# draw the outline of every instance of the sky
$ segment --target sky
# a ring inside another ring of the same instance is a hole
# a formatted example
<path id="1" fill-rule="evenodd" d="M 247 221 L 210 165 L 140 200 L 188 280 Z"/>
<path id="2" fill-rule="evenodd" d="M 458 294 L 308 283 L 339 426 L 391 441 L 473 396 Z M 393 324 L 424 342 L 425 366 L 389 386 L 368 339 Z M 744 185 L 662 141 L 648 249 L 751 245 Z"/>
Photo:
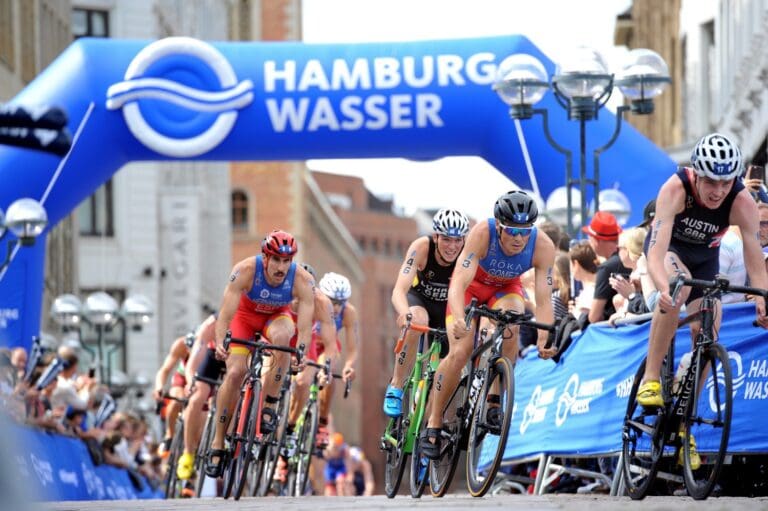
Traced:
<path id="1" fill-rule="evenodd" d="M 626 48 L 613 48 L 613 36 L 616 16 L 631 6 L 631 0 L 313 0 L 303 0 L 303 42 L 315 43 L 410 41 L 521 34 L 527 37 L 555 62 L 571 47 L 581 45 L 592 47 L 603 54 L 612 72 L 618 71 L 621 57 L 626 53 Z M 308 160 L 309 169 L 362 177 L 368 189 L 379 196 L 394 198 L 395 205 L 408 215 L 418 208 L 450 207 L 462 209 L 472 217 L 483 218 L 491 215 L 493 204 L 501 192 L 515 187 L 504 175 L 479 157 L 451 157 L 429 162 L 415 162 L 403 159 L 329 160 Z M 459 183 L 468 174 L 485 183 L 481 190 L 473 189 L 472 197 L 468 197 L 464 190 L 451 186 L 425 197 L 422 190 L 435 190 L 435 183 Z M 499 108 L 506 108 L 500 101 Z"/>

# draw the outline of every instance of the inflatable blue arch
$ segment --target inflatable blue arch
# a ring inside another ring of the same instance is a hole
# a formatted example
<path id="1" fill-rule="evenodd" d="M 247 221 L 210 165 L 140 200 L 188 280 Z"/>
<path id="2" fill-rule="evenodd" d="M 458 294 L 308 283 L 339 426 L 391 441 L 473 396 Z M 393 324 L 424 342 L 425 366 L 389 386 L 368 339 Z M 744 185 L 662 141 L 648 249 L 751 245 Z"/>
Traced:
<path id="1" fill-rule="evenodd" d="M 401 43 L 337 44 L 206 42 L 188 38 L 170 38 L 152 42 L 108 39 L 81 39 L 74 43 L 10 103 L 18 106 L 55 105 L 66 109 L 74 136 L 72 149 L 63 159 L 29 150 L 0 146 L 0 209 L 23 196 L 42 201 L 53 227 L 127 162 L 145 160 L 304 160 L 312 158 L 354 158 L 399 157 L 423 160 L 459 155 L 480 155 L 522 188 L 533 189 L 533 175 L 544 198 L 564 181 L 564 157 L 548 146 L 539 117 L 521 123 L 519 132 L 492 88 L 498 63 L 516 52 L 534 55 L 552 74 L 555 65 L 525 37 L 504 37 Z M 0 282 L 0 345 L 26 345 L 39 330 L 45 247 L 44 237 L 33 247 L 18 251 Z M 635 206 L 630 223 L 639 221 L 641 208 L 675 167 L 667 155 L 627 125 L 613 147 L 601 157 L 601 180 L 606 186 L 617 182 Z M 568 148 L 578 149 L 578 124 L 569 120 L 550 92 L 540 105 L 550 109 L 551 130 L 555 139 Z M 608 141 L 616 121 L 611 112 L 603 111 L 599 119 L 588 123 L 588 151 Z M 483 184 L 469 174 L 459 185 L 469 192 Z"/>

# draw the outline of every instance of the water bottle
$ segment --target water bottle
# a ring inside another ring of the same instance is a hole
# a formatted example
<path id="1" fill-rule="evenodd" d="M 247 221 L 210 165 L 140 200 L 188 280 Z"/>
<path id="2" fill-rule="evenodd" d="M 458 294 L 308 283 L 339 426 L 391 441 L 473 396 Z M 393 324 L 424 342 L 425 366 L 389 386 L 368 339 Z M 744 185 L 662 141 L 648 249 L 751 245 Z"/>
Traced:
<path id="1" fill-rule="evenodd" d="M 415 393 L 414 394 L 413 409 L 414 413 L 418 405 L 420 397 L 420 395 L 423 389 L 425 381 L 424 380 L 420 380 L 417 385 Z"/>
<path id="2" fill-rule="evenodd" d="M 678 366 L 674 377 L 673 386 L 673 392 L 675 395 L 679 394 L 681 387 L 682 381 L 690 365 L 691 361 L 692 353 L 687 351 L 682 357 Z"/>

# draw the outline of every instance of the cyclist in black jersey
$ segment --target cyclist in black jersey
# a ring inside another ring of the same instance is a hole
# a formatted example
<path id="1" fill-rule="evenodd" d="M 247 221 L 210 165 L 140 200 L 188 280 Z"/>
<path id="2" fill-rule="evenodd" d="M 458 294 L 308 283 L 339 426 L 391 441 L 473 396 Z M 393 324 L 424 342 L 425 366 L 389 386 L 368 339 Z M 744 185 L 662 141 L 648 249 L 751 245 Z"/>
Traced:
<path id="1" fill-rule="evenodd" d="M 682 168 L 667 180 L 660 190 L 656 202 L 656 214 L 646 242 L 646 249 L 649 273 L 660 295 L 653 315 L 649 343 L 649 348 L 643 383 L 638 391 L 637 403 L 645 407 L 663 407 L 660 382 L 660 369 L 671 339 L 677 329 L 680 307 L 685 302 L 688 314 L 698 310 L 702 291 L 684 288 L 674 303 L 670 294 L 669 277 L 682 272 L 689 278 L 713 280 L 718 272 L 720 242 L 730 225 L 739 226 L 743 239 L 745 264 L 752 286 L 768 288 L 768 280 L 759 242 L 758 208 L 754 200 L 738 179 L 742 171 L 741 154 L 738 146 L 722 134 L 714 133 L 703 137 L 695 147 L 691 158 L 692 168 Z M 758 324 L 768 328 L 764 298 L 756 297 L 755 301 Z M 691 323 L 691 335 L 694 340 L 701 324 Z M 715 331 L 719 328 L 720 312 L 716 316 Z"/>
<path id="2" fill-rule="evenodd" d="M 414 324 L 428 325 L 433 328 L 445 328 L 445 317 L 449 282 L 457 259 L 464 245 L 464 239 L 469 229 L 469 223 L 467 217 L 459 211 L 450 209 L 441 209 L 433 218 L 434 233 L 431 237 L 425 236 L 416 239 L 408 249 L 392 294 L 392 303 L 398 315 L 398 327 L 404 327 L 407 313 L 412 313 L 412 320 Z M 386 415 L 397 418 L 401 413 L 404 380 L 410 372 L 414 361 L 419 333 L 411 329 L 406 337 L 401 350 L 397 353 L 393 377 L 386 391 L 383 408 Z"/>

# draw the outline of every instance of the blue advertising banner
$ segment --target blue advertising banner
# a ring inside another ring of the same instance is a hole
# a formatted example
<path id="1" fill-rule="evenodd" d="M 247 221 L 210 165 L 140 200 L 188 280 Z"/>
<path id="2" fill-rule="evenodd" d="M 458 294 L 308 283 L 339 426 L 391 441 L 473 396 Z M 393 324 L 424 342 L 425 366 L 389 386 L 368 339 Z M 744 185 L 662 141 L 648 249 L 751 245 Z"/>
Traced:
<path id="1" fill-rule="evenodd" d="M 136 479 L 136 484 L 131 481 L 128 471 L 107 465 L 94 466 L 85 444 L 80 440 L 25 427 L 5 424 L 8 428 L 7 432 L 20 448 L 14 455 L 15 461 L 5 460 L 17 469 L 9 472 L 17 478 L 11 484 L 17 484 L 36 500 L 58 501 L 69 500 L 116 500 L 158 498 L 164 498 L 161 490 L 152 488 L 148 481 L 140 477 Z"/>
<path id="2" fill-rule="evenodd" d="M 515 372 L 515 406 L 504 458 L 510 460 L 541 453 L 590 455 L 616 452 L 621 450 L 621 427 L 634 375 L 646 354 L 650 322 L 613 328 L 606 325 L 590 326 L 571 346 L 558 364 L 540 359 L 534 354 L 518 362 Z M 733 376 L 734 409 L 728 451 L 732 453 L 768 453 L 768 436 L 756 425 L 755 418 L 768 415 L 768 332 L 752 325 L 755 316 L 753 304 L 733 304 L 724 307 L 720 341 L 728 350 Z M 675 364 L 691 347 L 689 330 L 685 328 L 677 332 Z M 700 401 L 702 406 L 708 406 L 712 383 L 710 376 Z M 705 451 L 711 443 L 705 438 L 697 438 L 700 451 Z"/>

